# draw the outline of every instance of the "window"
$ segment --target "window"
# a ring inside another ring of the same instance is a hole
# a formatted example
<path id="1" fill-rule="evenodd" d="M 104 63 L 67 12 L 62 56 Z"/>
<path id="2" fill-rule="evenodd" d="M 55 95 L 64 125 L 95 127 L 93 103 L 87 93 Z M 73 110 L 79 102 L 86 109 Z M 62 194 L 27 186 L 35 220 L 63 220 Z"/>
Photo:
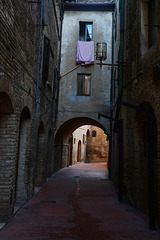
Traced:
<path id="1" fill-rule="evenodd" d="M 150 0 L 148 6 L 148 26 L 149 24 L 148 31 L 148 45 L 149 49 L 152 45 L 154 45 L 156 41 L 156 30 L 155 23 L 156 25 L 156 20 L 155 15 L 156 17 L 155 10 L 155 0 Z"/>
<path id="2" fill-rule="evenodd" d="M 50 41 L 44 34 L 44 42 L 43 57 L 43 62 L 42 73 L 42 77 L 44 81 L 47 81 L 48 80 L 49 66 L 49 61 L 50 45 Z"/>
<path id="3" fill-rule="evenodd" d="M 156 31 L 157 31 L 155 26 L 156 24 L 156 15 L 155 0 L 142 0 L 141 3 L 141 28 L 142 44 L 142 48 L 143 52 L 144 52 L 155 44 L 156 40 Z"/>
<path id="4" fill-rule="evenodd" d="M 96 131 L 92 131 L 92 137 L 96 137 Z"/>
<path id="5" fill-rule="evenodd" d="M 77 96 L 90 96 L 91 79 L 91 74 L 78 74 L 77 77 Z"/>
<path id="6" fill-rule="evenodd" d="M 92 35 L 93 27 L 93 23 L 91 22 L 81 22 L 80 20 L 79 25 L 79 40 L 82 41 L 92 41 Z"/>

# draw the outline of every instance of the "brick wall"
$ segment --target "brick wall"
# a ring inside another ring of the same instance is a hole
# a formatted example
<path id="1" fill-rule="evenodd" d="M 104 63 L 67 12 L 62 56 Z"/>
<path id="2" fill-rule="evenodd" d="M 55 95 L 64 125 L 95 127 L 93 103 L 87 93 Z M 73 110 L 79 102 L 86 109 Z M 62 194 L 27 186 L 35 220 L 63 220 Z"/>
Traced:
<path id="1" fill-rule="evenodd" d="M 48 154 L 52 146 L 53 137 L 51 137 L 52 141 L 49 141 L 49 134 L 53 136 L 53 130 L 56 98 L 53 93 L 56 92 L 58 64 L 58 52 L 60 36 L 60 25 L 59 10 L 54 1 L 45 0 L 41 12 L 41 4 L 31 3 L 27 1 L 15 0 L 2 0 L 1 8 L 2 14 L 0 44 L 1 59 L 0 82 L 0 152 L 0 190 L 2 194 L 0 194 L 0 221 L 6 221 L 10 219 L 13 212 L 14 203 L 18 201 L 25 201 L 33 196 L 37 169 L 41 172 L 41 179 L 37 180 L 40 186 L 45 181 L 46 177 L 51 175 L 53 171 L 53 161 L 52 154 Z M 45 82 L 42 78 L 42 73 L 44 46 L 44 35 L 46 35 L 50 41 L 49 56 L 49 67 L 48 78 Z M 44 124 L 44 131 L 43 142 L 38 134 L 39 125 L 42 120 Z M 21 122 L 21 115 L 26 106 L 30 116 L 30 121 L 24 118 Z M 50 165 L 52 169 L 47 168 L 48 160 Z M 4 92 L 8 97 L 4 99 Z M 43 18 L 43 26 L 40 25 Z M 12 109 L 9 108 L 9 101 Z"/>
<path id="2" fill-rule="evenodd" d="M 17 150 L 17 123 L 15 114 L 1 114 L 0 117 L 0 140 L 1 138 L 0 145 L 0 209 L 1 217 L 2 221 L 7 221 L 9 216 L 12 212 L 13 205 L 14 201 L 14 192 L 15 170 L 15 166 Z"/>
<path id="3" fill-rule="evenodd" d="M 160 192 L 159 183 L 160 178 L 159 171 L 160 167 L 159 162 L 160 162 L 159 149 L 159 121 L 160 113 L 159 109 L 160 97 L 159 83 L 160 78 L 158 77 L 156 83 L 153 79 L 153 68 L 160 60 L 160 33 L 157 27 L 156 36 L 156 42 L 144 52 L 142 38 L 141 13 L 141 6 L 140 1 L 126 1 L 126 10 L 125 18 L 126 22 L 125 27 L 125 60 L 126 64 L 124 74 L 124 83 L 123 100 L 134 105 L 144 107 L 150 107 L 153 112 L 153 118 L 155 121 L 153 125 L 153 129 L 156 128 L 153 140 L 154 149 L 155 171 L 154 177 L 155 181 L 156 191 L 155 195 L 156 219 L 160 225 L 160 211 L 159 207 L 160 203 Z M 147 120 L 139 112 L 133 109 L 122 107 L 121 112 L 121 116 L 124 120 L 124 141 L 128 143 L 124 145 L 125 153 L 123 161 L 124 161 L 123 170 L 123 193 L 127 200 L 139 208 L 147 213 L 149 212 L 149 184 L 147 149 L 145 146 L 146 138 L 144 130 L 144 122 Z M 160 5 L 159 1 L 155 1 L 156 5 L 155 15 L 156 17 L 156 24 L 160 24 L 159 15 L 157 9 L 159 9 Z M 118 166 L 116 161 L 115 165 Z"/>

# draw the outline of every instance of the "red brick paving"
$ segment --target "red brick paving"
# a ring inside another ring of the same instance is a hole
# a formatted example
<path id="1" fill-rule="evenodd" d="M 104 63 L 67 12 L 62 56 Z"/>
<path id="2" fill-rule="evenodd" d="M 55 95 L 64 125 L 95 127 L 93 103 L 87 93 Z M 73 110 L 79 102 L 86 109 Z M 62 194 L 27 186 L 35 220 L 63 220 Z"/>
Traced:
<path id="1" fill-rule="evenodd" d="M 104 163 L 100 163 L 98 164 L 80 164 L 67 168 L 61 170 L 53 176 L 33 198 L 19 210 L 11 222 L 6 225 L 5 226 L 0 233 L 0 240 L 68 240 L 160 240 L 160 231 L 151 231 L 148 227 L 148 216 L 126 204 L 117 202 L 117 194 L 111 181 L 107 181 L 107 171 Z"/>

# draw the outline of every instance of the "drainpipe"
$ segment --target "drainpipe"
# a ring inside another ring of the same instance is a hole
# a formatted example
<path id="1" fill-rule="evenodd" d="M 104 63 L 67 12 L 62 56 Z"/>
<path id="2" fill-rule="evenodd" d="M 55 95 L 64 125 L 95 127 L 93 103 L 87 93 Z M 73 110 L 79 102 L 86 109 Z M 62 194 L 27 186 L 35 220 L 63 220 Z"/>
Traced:
<path id="1" fill-rule="evenodd" d="M 43 12 L 43 0 L 41 0 L 41 6 L 40 19 L 40 23 L 39 38 L 39 43 L 38 54 L 37 69 L 37 79 L 36 94 L 36 103 L 38 103 L 38 94 L 39 90 L 38 92 L 39 88 L 39 80 L 40 76 L 39 78 L 40 72 L 40 65 L 41 49 L 41 42 L 42 32 L 42 28 Z"/>
<path id="2" fill-rule="evenodd" d="M 61 43 L 62 37 L 62 28 L 63 22 L 64 10 L 62 8 L 62 4 L 60 8 L 60 12 L 61 10 L 60 17 L 61 21 L 60 32 L 60 40 L 59 38 L 60 42 L 59 52 L 58 61 L 58 67 L 57 71 L 58 69 L 57 84 L 58 82 L 57 89 L 57 97 L 56 101 L 55 114 L 54 126 L 54 130 L 56 130 L 57 117 L 58 113 L 59 97 L 59 88 L 61 76 L 60 77 L 60 72 L 61 56 L 61 49 L 62 41 Z"/>
<path id="3" fill-rule="evenodd" d="M 110 118 L 111 116 L 110 121 L 110 130 L 109 147 L 109 158 L 108 165 L 109 175 L 109 179 L 111 179 L 111 172 L 112 168 L 111 170 L 112 154 L 112 139 L 113 135 L 112 133 L 113 123 L 112 119 L 113 115 L 113 89 L 114 73 L 114 66 L 112 66 L 111 73 L 111 80 L 110 97 Z M 115 20 L 114 13 L 112 13 L 112 64 L 114 64 L 114 40 L 115 24 Z"/>
<path id="4" fill-rule="evenodd" d="M 121 4 L 120 8 L 121 6 L 120 15 L 120 45 L 119 62 L 119 99 L 122 99 L 123 91 L 123 73 L 124 57 L 124 30 L 125 20 L 124 22 L 125 16 L 125 0 L 121 0 Z"/>

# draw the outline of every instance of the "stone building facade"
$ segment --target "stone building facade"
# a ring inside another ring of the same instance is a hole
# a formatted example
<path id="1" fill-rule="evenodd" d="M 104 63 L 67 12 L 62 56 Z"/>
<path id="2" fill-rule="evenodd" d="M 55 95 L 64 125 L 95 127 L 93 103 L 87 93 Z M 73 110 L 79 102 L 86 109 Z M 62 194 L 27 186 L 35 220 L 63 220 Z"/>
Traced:
<path id="1" fill-rule="evenodd" d="M 122 187 L 123 196 L 133 205 L 146 212 L 149 216 L 149 223 L 151 228 L 155 228 L 156 222 L 160 225 L 160 178 L 159 129 L 160 125 L 159 120 L 160 113 L 159 109 L 160 97 L 159 87 L 160 75 L 160 33 L 159 29 L 160 23 L 160 18 L 159 14 L 160 4 L 160 0 L 146 1 L 125 1 L 125 7 L 122 0 L 120 6 L 116 5 L 118 14 L 115 16 L 121 24 L 124 21 L 123 35 L 121 39 L 124 40 L 121 46 L 118 42 L 114 41 L 115 47 L 119 48 L 123 47 L 124 59 L 125 65 L 123 65 L 123 75 L 121 79 L 119 74 L 119 86 L 114 103 L 116 108 L 117 104 L 116 100 L 118 99 L 123 102 L 120 108 L 120 112 L 119 116 L 123 119 L 124 132 L 123 133 L 123 156 L 122 171 L 123 177 L 122 181 L 123 189 Z M 112 163 L 113 179 L 118 186 L 119 163 L 117 155 Z M 118 135 L 115 133 L 112 141 L 113 151 L 118 153 Z M 115 110 L 114 117 L 118 113 Z M 123 85 L 123 89 L 119 88 Z"/>
<path id="2" fill-rule="evenodd" d="M 108 167 L 108 163 L 109 145 L 109 139 L 107 135 L 105 134 L 103 130 L 98 127 L 94 126 L 88 126 L 86 137 L 86 161 L 84 162 L 89 163 L 106 162 Z"/>
<path id="3" fill-rule="evenodd" d="M 2 0 L 0 7 L 1 14 L 0 55 L 1 62 L 0 71 L 0 221 L 3 222 L 10 220 L 14 212 L 14 207 L 23 203 L 33 196 L 36 187 L 40 187 L 51 174 L 53 170 L 53 162 L 51 150 L 53 139 L 53 131 L 55 118 L 57 91 L 58 82 L 57 77 L 59 69 L 59 51 L 61 32 L 61 25 L 60 10 L 58 2 L 45 0 L 38 1 Z"/>
<path id="4" fill-rule="evenodd" d="M 96 2 L 92 1 L 86 2 L 77 1 L 75 2 L 64 2 L 64 14 L 62 36 L 61 74 L 60 85 L 59 105 L 58 118 L 55 133 L 55 149 L 54 153 L 55 163 L 55 168 L 60 168 L 60 166 L 67 166 L 68 158 L 70 155 L 69 140 L 71 135 L 74 130 L 83 125 L 95 125 L 108 132 L 110 131 L 109 124 L 109 120 L 102 118 L 98 120 L 98 113 L 109 114 L 110 112 L 110 90 L 111 68 L 110 66 L 104 65 L 101 67 L 96 64 L 101 62 L 96 59 L 96 45 L 98 41 L 107 42 L 107 59 L 102 62 L 107 64 L 111 64 L 112 48 L 112 14 L 115 5 L 109 1 Z M 90 29 L 90 40 L 94 41 L 94 62 L 91 64 L 81 65 L 80 63 L 76 62 L 77 48 L 78 41 L 87 42 L 85 39 L 85 29 Z M 88 92 L 81 92 L 82 80 L 88 83 Z"/>

